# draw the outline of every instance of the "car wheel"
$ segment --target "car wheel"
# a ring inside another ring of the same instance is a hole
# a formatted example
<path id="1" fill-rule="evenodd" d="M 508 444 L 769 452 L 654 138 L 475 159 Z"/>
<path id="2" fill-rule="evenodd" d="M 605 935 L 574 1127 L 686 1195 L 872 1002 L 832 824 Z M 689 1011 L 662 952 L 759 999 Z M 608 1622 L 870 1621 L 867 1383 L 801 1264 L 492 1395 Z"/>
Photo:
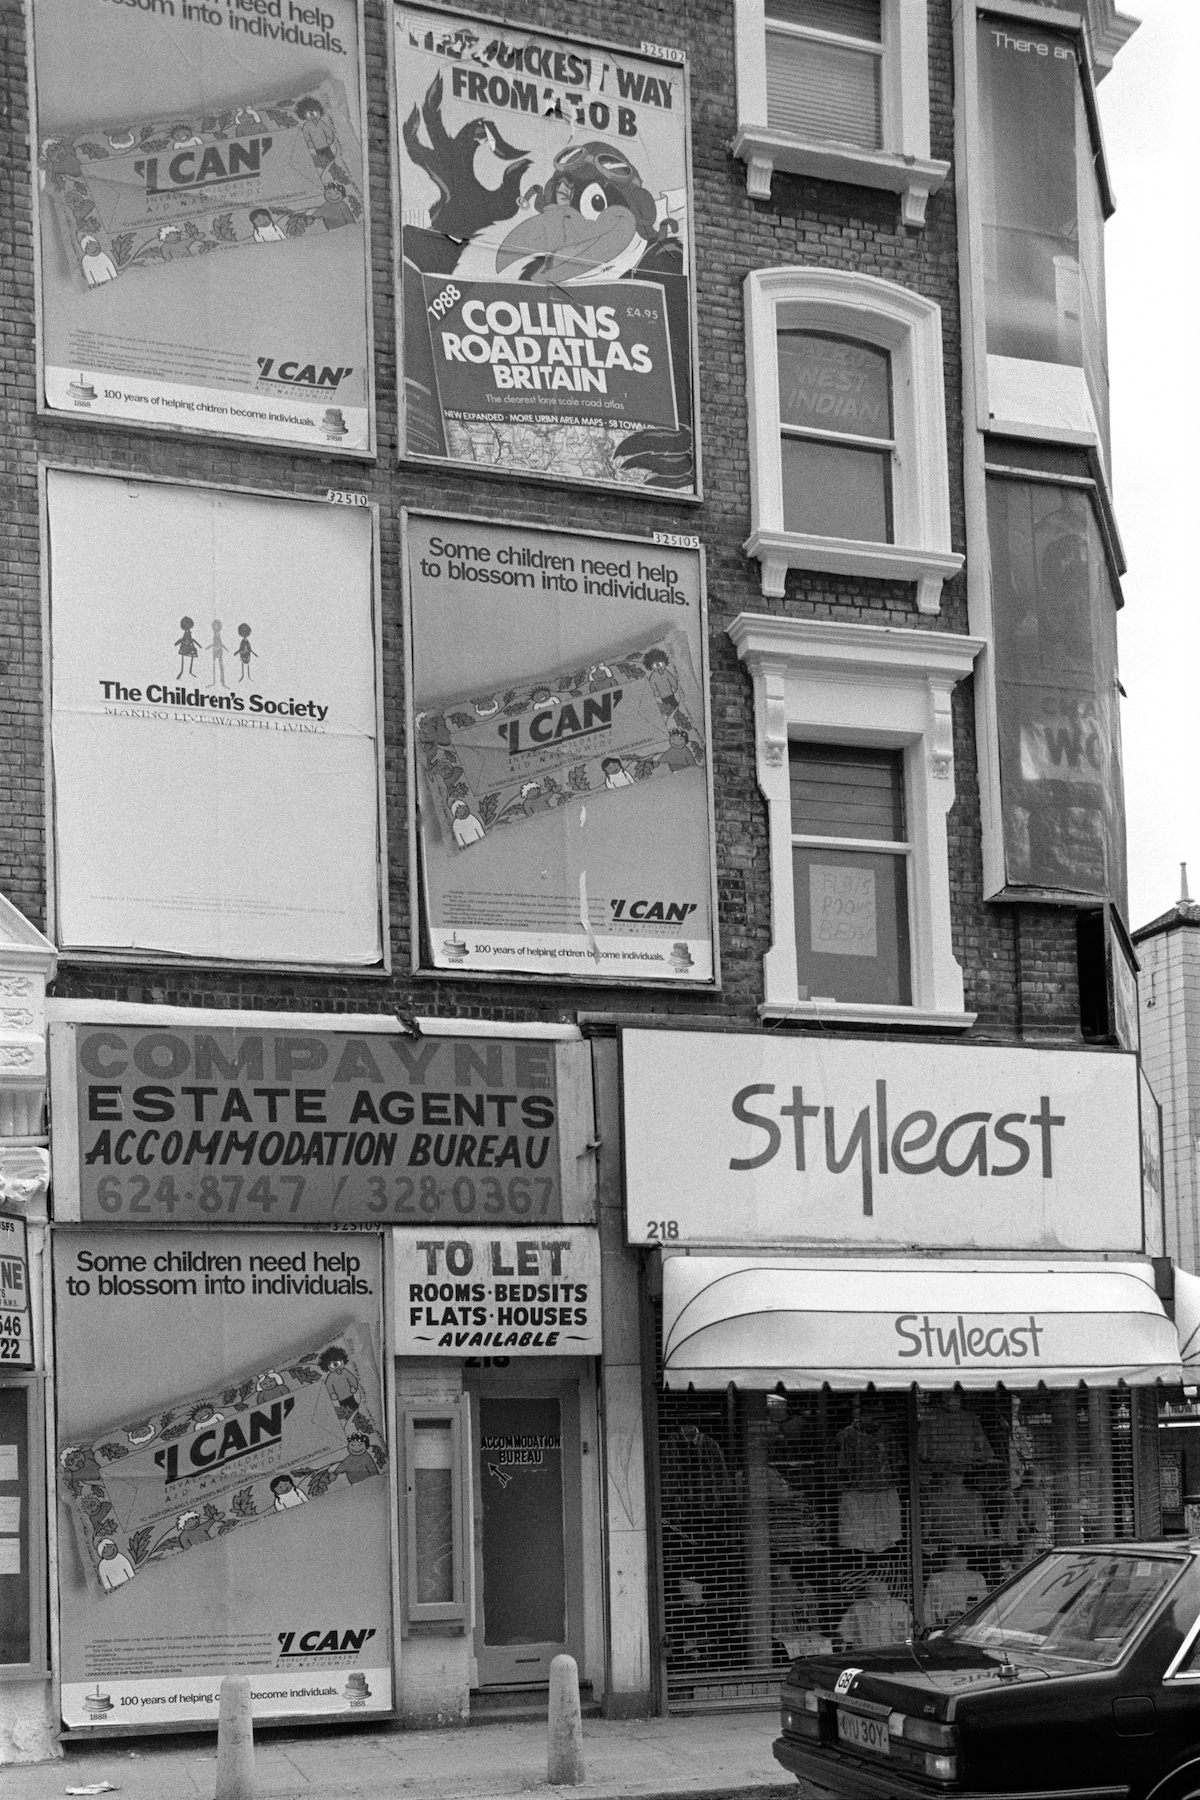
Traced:
<path id="1" fill-rule="evenodd" d="M 1167 1775 L 1146 1794 L 1145 1800 L 1200 1800 L 1200 1761 L 1193 1761 Z"/>

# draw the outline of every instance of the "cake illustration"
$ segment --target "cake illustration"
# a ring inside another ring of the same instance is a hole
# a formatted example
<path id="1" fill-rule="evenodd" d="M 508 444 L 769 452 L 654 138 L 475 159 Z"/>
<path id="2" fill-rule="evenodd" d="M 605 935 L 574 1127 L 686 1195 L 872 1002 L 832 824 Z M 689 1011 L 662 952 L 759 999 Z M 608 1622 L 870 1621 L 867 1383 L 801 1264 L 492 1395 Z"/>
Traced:
<path id="1" fill-rule="evenodd" d="M 324 434 L 329 440 L 339 440 L 348 434 L 349 429 L 346 425 L 341 408 L 331 407 L 325 410 L 321 427 Z"/>
<path id="2" fill-rule="evenodd" d="M 77 380 L 72 380 L 68 385 L 68 392 L 77 403 L 88 404 L 96 400 L 96 389 L 86 377 L 81 373 Z"/>
<path id="3" fill-rule="evenodd" d="M 447 939 L 444 946 L 446 954 L 451 962 L 462 962 L 466 958 L 468 951 L 468 945 L 460 936 L 454 935 Z"/>
<path id="4" fill-rule="evenodd" d="M 84 1707 L 89 1719 L 94 1722 L 98 1722 L 108 1716 L 113 1710 L 113 1702 L 110 1694 L 104 1693 L 97 1686 L 96 1693 L 84 1696 Z"/>
<path id="5" fill-rule="evenodd" d="M 349 1676 L 344 1691 L 344 1696 L 351 1706 L 361 1706 L 365 1704 L 371 1693 L 365 1675 L 361 1672 L 352 1672 Z"/>
<path id="6" fill-rule="evenodd" d="M 674 942 L 669 960 L 671 969 L 676 972 L 685 973 L 694 966 L 694 961 L 686 942 Z"/>

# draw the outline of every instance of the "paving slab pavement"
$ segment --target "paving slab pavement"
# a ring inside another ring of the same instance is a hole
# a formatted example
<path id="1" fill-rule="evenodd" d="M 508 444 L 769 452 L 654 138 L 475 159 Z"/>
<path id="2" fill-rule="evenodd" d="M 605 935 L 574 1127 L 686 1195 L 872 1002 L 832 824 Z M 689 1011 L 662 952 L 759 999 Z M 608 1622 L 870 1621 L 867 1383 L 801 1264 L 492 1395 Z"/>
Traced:
<path id="1" fill-rule="evenodd" d="M 547 1728 L 544 1721 L 497 1722 L 433 1731 L 349 1728 L 265 1729 L 255 1735 L 256 1800 L 434 1800 L 509 1800 L 540 1791 L 556 1800 L 605 1800 L 750 1795 L 755 1800 L 791 1800 L 798 1790 L 771 1756 L 777 1713 L 762 1711 L 644 1720 L 583 1720 L 583 1783 L 550 1789 L 547 1783 Z M 105 1740 L 71 1745 L 62 1761 L 28 1766 L 0 1766 L 0 1800 L 47 1800 L 107 1781 L 124 1800 L 215 1800 L 216 1733 L 140 1740 Z"/>

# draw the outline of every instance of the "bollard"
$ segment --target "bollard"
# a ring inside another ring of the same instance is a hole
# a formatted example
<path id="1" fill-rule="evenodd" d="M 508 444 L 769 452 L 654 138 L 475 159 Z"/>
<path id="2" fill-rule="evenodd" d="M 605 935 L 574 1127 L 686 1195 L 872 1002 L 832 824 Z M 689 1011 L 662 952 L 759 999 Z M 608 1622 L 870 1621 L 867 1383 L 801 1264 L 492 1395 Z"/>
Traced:
<path id="1" fill-rule="evenodd" d="M 548 1783 L 554 1785 L 576 1785 L 584 1780 L 580 1702 L 577 1664 L 572 1656 L 561 1653 L 553 1658 L 550 1670 L 548 1724 Z"/>
<path id="2" fill-rule="evenodd" d="M 215 1800 L 256 1800 L 250 1681 L 248 1676 L 230 1676 L 223 1677 L 220 1687 Z"/>

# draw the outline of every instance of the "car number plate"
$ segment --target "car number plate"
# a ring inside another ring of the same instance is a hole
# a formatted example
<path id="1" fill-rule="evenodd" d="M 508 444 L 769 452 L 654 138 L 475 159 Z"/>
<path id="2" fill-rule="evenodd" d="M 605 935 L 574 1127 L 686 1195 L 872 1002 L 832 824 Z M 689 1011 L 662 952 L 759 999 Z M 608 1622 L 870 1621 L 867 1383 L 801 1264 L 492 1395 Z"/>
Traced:
<path id="1" fill-rule="evenodd" d="M 837 1712 L 837 1732 L 839 1741 L 857 1749 L 864 1749 L 880 1755 L 889 1755 L 890 1747 L 887 1719 L 876 1718 L 839 1708 Z"/>

